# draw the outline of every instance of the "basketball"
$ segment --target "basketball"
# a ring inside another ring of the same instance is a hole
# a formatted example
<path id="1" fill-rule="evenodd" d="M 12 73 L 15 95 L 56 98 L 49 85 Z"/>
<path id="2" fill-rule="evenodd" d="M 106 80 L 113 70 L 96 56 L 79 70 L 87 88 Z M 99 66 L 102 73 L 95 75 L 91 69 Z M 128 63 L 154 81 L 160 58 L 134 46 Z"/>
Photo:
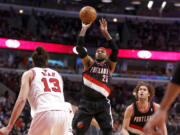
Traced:
<path id="1" fill-rule="evenodd" d="M 97 16 L 97 14 L 95 8 L 94 8 L 90 6 L 87 6 L 83 7 L 80 11 L 79 16 L 80 14 L 80 18 L 83 23 L 90 24 L 88 23 L 94 22 Z"/>

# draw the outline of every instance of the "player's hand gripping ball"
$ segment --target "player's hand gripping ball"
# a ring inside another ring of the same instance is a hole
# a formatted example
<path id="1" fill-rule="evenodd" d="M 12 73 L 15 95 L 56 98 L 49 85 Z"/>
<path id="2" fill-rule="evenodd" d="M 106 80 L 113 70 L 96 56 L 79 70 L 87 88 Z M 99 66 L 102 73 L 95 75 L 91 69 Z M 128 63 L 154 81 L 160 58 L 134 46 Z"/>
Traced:
<path id="1" fill-rule="evenodd" d="M 97 16 L 97 14 L 95 8 L 94 8 L 90 6 L 87 6 L 83 7 L 80 11 L 79 16 L 80 14 L 80 18 L 83 23 L 88 24 L 95 21 L 95 20 Z"/>

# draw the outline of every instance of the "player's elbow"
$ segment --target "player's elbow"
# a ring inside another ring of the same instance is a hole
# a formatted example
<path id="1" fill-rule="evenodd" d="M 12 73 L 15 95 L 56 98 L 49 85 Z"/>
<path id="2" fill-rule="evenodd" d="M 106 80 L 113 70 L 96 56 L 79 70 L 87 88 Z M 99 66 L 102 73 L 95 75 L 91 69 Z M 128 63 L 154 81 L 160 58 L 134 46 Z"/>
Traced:
<path id="1" fill-rule="evenodd" d="M 118 53 L 118 49 L 113 49 L 115 50 L 112 50 L 113 55 L 116 57 L 117 57 Z"/>
<path id="2" fill-rule="evenodd" d="M 121 135 L 129 135 L 128 131 L 124 128 L 122 128 L 121 131 Z"/>

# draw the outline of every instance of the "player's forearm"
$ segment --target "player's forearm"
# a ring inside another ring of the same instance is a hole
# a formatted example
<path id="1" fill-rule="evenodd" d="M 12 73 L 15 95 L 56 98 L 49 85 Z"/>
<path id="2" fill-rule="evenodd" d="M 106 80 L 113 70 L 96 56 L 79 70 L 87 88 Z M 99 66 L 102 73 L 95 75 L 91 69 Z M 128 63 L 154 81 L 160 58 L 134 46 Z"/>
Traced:
<path id="1" fill-rule="evenodd" d="M 75 46 L 80 47 L 82 47 L 83 49 L 84 41 L 85 43 L 84 38 L 83 36 L 78 36 L 77 41 L 77 45 Z"/>
<path id="2" fill-rule="evenodd" d="M 14 124 L 21 113 L 25 105 L 26 101 L 26 100 L 19 98 L 19 100 L 18 98 L 16 102 L 12 113 L 11 116 L 8 126 L 8 130 L 9 128 L 11 130 Z"/>
<path id="3" fill-rule="evenodd" d="M 162 110 L 163 110 L 167 111 L 170 107 L 170 106 L 175 99 L 178 95 L 180 92 L 180 85 L 178 85 L 174 83 L 171 83 L 171 81 L 168 85 L 168 87 L 165 93 L 165 95 L 161 103 L 160 108 Z"/>
<path id="4" fill-rule="evenodd" d="M 84 37 L 83 36 L 79 36 L 77 42 L 76 49 L 78 53 L 78 56 L 81 58 L 85 58 L 87 55 L 87 53 L 83 46 L 84 44 Z"/>
<path id="5" fill-rule="evenodd" d="M 111 53 L 109 57 L 110 60 L 114 62 L 118 61 L 117 60 L 118 50 L 118 48 L 115 42 L 111 39 L 111 40 L 108 41 L 109 47 L 110 48 L 112 49 Z"/>
<path id="6" fill-rule="evenodd" d="M 163 133 L 163 135 L 168 135 L 167 130 L 166 124 L 164 124 Z"/>
<path id="7" fill-rule="evenodd" d="M 87 29 L 82 27 L 82 28 L 79 35 L 80 36 L 84 37 L 86 34 Z"/>
<path id="8" fill-rule="evenodd" d="M 124 128 L 121 129 L 121 134 L 124 135 L 129 135 L 128 131 Z"/>
<path id="9" fill-rule="evenodd" d="M 173 75 L 173 79 L 171 81 L 168 85 L 167 89 L 165 93 L 165 95 L 161 103 L 161 105 L 160 109 L 167 111 L 170 107 L 170 106 L 175 99 L 178 95 L 180 92 L 180 76 L 179 78 L 180 74 L 180 62 L 178 62 L 176 66 L 176 67 L 175 71 Z"/>
<path id="10" fill-rule="evenodd" d="M 112 39 L 112 38 L 108 31 L 107 32 L 103 32 L 103 34 L 106 39 L 107 41 L 108 39 L 108 41 Z"/>

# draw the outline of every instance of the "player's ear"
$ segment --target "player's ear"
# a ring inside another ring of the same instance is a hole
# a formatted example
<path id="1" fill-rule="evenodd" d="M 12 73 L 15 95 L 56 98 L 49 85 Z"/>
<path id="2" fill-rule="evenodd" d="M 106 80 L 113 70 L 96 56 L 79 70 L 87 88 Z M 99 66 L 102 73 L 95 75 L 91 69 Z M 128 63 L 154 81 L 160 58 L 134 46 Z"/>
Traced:
<path id="1" fill-rule="evenodd" d="M 151 94 L 150 91 L 148 89 L 148 95 L 150 98 Z"/>
<path id="2" fill-rule="evenodd" d="M 48 65 L 48 58 L 46 61 L 46 65 Z"/>
<path id="3" fill-rule="evenodd" d="M 151 95 L 152 94 L 148 93 L 148 98 L 149 102 L 151 99 Z"/>
<path id="4" fill-rule="evenodd" d="M 109 57 L 106 53 L 106 59 L 110 58 Z"/>
<path id="5" fill-rule="evenodd" d="M 32 65 L 35 66 L 34 60 L 33 62 L 32 60 Z"/>

